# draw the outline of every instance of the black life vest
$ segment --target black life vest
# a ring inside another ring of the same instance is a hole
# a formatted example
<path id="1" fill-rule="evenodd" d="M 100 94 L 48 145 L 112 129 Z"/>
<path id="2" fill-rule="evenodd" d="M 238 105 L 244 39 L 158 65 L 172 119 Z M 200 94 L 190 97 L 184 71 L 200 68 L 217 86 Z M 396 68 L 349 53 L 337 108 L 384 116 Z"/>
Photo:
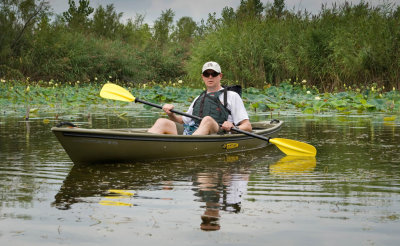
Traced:
<path id="1" fill-rule="evenodd" d="M 241 95 L 241 86 L 232 86 L 230 87 L 224 87 L 224 89 L 217 92 L 208 93 L 205 91 L 198 97 L 194 104 L 193 109 L 193 114 L 200 117 L 211 116 L 218 124 L 222 124 L 223 122 L 227 121 L 228 117 L 232 112 L 227 108 L 227 91 L 229 90 L 234 91 L 240 95 Z M 224 104 L 219 100 L 219 96 L 223 93 L 224 95 Z M 195 120 L 196 124 L 200 124 L 200 120 Z"/>

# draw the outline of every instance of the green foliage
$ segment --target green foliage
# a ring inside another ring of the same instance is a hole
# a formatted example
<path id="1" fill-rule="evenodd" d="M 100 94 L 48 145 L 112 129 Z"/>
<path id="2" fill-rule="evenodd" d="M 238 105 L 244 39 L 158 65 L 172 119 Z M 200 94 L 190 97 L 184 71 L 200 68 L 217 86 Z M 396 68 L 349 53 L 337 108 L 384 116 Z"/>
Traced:
<path id="1" fill-rule="evenodd" d="M 400 8 L 388 3 L 373 7 L 363 1 L 356 5 L 346 3 L 328 8 L 324 5 L 318 14 L 310 15 L 307 11 L 295 13 L 286 9 L 284 0 L 275 0 L 265 5 L 259 0 L 242 0 L 236 10 L 225 6 L 219 19 L 215 12 L 209 14 L 207 20 L 196 24 L 191 17 L 183 17 L 174 22 L 175 12 L 171 9 L 164 10 L 151 27 L 144 22 L 144 16 L 140 15 L 121 24 L 123 14 L 116 12 L 113 4 L 91 8 L 89 0 L 69 1 L 69 8 L 60 16 L 53 18 L 46 1 L 24 0 L 2 0 L 0 11 L 0 55 L 1 77 L 21 79 L 21 75 L 37 80 L 86 81 L 95 78 L 108 81 L 110 75 L 113 80 L 132 81 L 140 83 L 151 81 L 159 82 L 180 79 L 184 79 L 186 84 L 193 87 L 204 87 L 200 77 L 200 70 L 205 61 L 214 60 L 221 64 L 224 75 L 224 83 L 261 88 L 269 84 L 277 86 L 288 79 L 299 83 L 305 79 L 308 86 L 314 86 L 323 91 L 345 91 L 344 83 L 358 88 L 375 83 L 380 86 L 400 88 L 400 28 Z M 316 105 L 316 111 L 326 106 Z"/>
<path id="2" fill-rule="evenodd" d="M 24 78 L 23 74 L 18 70 L 11 68 L 5 65 L 0 65 L 0 78 L 11 79 L 16 79 L 20 80 Z"/>
<path id="3" fill-rule="evenodd" d="M 175 13 L 171 10 L 173 9 L 169 9 L 167 10 L 162 12 L 161 16 L 154 22 L 154 40 L 157 45 L 162 48 L 170 41 L 170 35 L 172 27 L 173 20 Z"/>
<path id="4" fill-rule="evenodd" d="M 44 1 L 26 0 L 1 0 L 0 17 L 0 65 L 5 65 L 9 66 L 8 59 L 10 57 L 17 57 L 22 56 L 25 50 L 31 48 L 31 38 L 34 34 L 35 25 L 40 19 L 44 18 L 50 14 L 48 11 L 49 7 L 48 3 Z M 14 69 L 21 70 L 18 67 Z"/>
<path id="5" fill-rule="evenodd" d="M 273 5 L 266 5 L 265 17 L 259 18 L 253 18 L 257 12 L 252 7 L 256 1 L 242 1 L 235 14 L 227 9 L 223 11 L 223 15 L 221 19 L 214 21 L 219 24 L 215 32 L 211 32 L 194 44 L 191 58 L 186 66 L 191 80 L 197 77 L 199 67 L 207 60 L 214 60 L 221 63 L 226 80 L 239 81 L 242 85 L 262 87 L 267 83 L 278 84 L 288 78 L 300 81 L 307 78 L 308 83 L 326 91 L 332 91 L 345 83 L 354 84 L 360 86 L 374 82 L 387 87 L 399 87 L 400 56 L 399 47 L 399 30 L 400 20 L 397 12 L 389 5 L 380 5 L 376 7 L 372 7 L 367 3 L 362 2 L 354 6 L 346 3 L 338 7 L 334 5 L 333 9 L 322 8 L 320 13 L 311 17 L 308 13 L 294 13 L 284 10 L 284 1 L 275 0 Z M 235 16 L 241 16 L 238 20 Z"/>
<path id="6" fill-rule="evenodd" d="M 93 21 L 91 27 L 92 31 L 99 36 L 111 39 L 115 39 L 121 31 L 123 25 L 119 22 L 123 14 L 121 13 L 116 13 L 113 4 L 109 4 L 104 8 L 100 5 L 96 10 L 93 17 Z"/>
<path id="7" fill-rule="evenodd" d="M 245 20 L 251 18 L 249 19 L 256 18 L 261 18 L 262 14 L 262 13 L 264 9 L 263 5 L 260 0 L 241 0 L 240 6 L 238 8 L 236 15 L 240 20 Z"/>
<path id="8" fill-rule="evenodd" d="M 197 28 L 197 25 L 195 21 L 190 17 L 181 17 L 177 22 L 176 32 L 172 35 L 175 36 L 177 42 L 183 44 L 189 44 L 191 43 Z"/>
<path id="9" fill-rule="evenodd" d="M 250 87 L 243 90 L 242 97 L 247 109 L 256 113 L 274 111 L 295 111 L 307 114 L 322 114 L 328 112 L 350 113 L 354 114 L 372 112 L 382 112 L 393 115 L 385 120 L 395 120 L 395 115 L 400 114 L 400 93 L 396 90 L 383 93 L 382 88 L 370 87 L 363 90 L 348 90 L 337 93 L 319 93 L 316 88 L 310 88 L 302 84 L 293 83 L 287 81 L 277 86 L 271 86 L 260 89 Z M 98 94 L 101 88 L 102 83 L 86 83 L 74 82 L 62 83 L 51 80 L 47 82 L 43 81 L 34 82 L 29 80 L 21 81 L 0 79 L 0 104 L 4 109 L 20 106 L 34 108 L 48 107 L 53 108 L 66 107 L 70 108 L 101 104 L 113 104 L 118 102 L 102 99 Z M 145 100 L 160 104 L 168 103 L 181 104 L 186 108 L 203 90 L 187 88 L 181 80 L 175 82 L 170 82 L 138 84 L 127 83 L 123 86 L 128 88 L 133 95 Z"/>
<path id="10" fill-rule="evenodd" d="M 76 29 L 81 29 L 81 30 L 85 29 L 89 21 L 88 17 L 94 10 L 93 8 L 88 5 L 90 4 L 89 0 L 79 0 L 79 5 L 77 8 L 74 0 L 68 0 L 69 5 L 69 9 L 65 12 L 64 11 L 63 16 L 65 20 L 71 28 Z"/>

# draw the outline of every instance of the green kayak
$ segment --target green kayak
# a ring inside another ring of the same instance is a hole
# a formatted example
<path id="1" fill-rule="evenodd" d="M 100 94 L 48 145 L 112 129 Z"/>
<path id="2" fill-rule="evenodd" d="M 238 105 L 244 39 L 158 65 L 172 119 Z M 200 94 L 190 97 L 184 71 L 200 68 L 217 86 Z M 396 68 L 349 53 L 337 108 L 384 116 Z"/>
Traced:
<path id="1" fill-rule="evenodd" d="M 201 136 L 171 135 L 167 135 L 147 133 L 147 128 L 119 129 L 87 129 L 75 127 L 63 127 L 59 126 L 51 129 L 71 159 L 75 164 L 114 163 L 131 163 L 137 161 L 150 160 L 183 158 L 208 155 L 223 154 L 251 150 L 264 147 L 269 144 L 267 141 L 258 139 L 244 134 L 205 135 Z M 270 121 L 252 123 L 253 127 L 253 133 L 267 137 L 275 137 L 283 124 L 283 121 L 274 120 Z"/>

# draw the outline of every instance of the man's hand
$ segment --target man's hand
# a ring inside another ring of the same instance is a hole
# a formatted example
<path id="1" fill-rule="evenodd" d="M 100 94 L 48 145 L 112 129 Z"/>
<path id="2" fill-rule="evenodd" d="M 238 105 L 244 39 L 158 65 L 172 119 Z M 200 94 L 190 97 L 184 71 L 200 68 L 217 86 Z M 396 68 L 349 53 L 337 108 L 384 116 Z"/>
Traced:
<path id="1" fill-rule="evenodd" d="M 163 105 L 162 109 L 166 112 L 168 116 L 170 116 L 174 113 L 170 111 L 173 109 L 174 109 L 174 105 L 170 104 L 166 104 L 164 105 Z"/>
<path id="2" fill-rule="evenodd" d="M 234 126 L 232 122 L 226 121 L 221 125 L 221 128 L 226 131 L 230 131 Z"/>

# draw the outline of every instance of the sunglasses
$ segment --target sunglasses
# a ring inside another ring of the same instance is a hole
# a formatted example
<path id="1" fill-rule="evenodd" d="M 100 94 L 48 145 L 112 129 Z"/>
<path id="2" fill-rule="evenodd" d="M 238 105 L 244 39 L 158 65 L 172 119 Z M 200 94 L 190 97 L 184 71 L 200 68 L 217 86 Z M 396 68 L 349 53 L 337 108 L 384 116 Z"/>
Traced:
<path id="1" fill-rule="evenodd" d="M 211 72 L 207 71 L 204 71 L 202 74 L 203 76 L 208 78 L 211 74 L 212 77 L 216 77 L 221 73 L 219 73 L 215 71 Z"/>

